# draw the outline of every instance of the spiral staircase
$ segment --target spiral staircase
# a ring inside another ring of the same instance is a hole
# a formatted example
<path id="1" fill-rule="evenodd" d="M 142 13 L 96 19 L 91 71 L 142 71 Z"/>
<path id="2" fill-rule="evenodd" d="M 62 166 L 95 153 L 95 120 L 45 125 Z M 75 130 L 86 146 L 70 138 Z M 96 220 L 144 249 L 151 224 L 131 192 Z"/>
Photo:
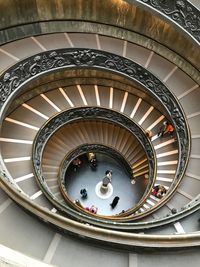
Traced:
<path id="1" fill-rule="evenodd" d="M 78 1 L 37 1 L 30 1 L 29 5 L 9 1 L 9 15 L 7 3 L 0 1 L 0 8 L 2 16 L 0 58 L 1 75 L 0 80 L 1 132 L 0 136 L 1 156 L 0 222 L 0 244 L 46 263 L 61 266 L 92 266 L 112 265 L 119 266 L 170 266 L 199 266 L 199 247 L 200 243 L 199 224 L 200 161 L 199 55 L 199 3 L 194 1 L 174 1 L 170 4 L 163 1 L 96 1 Z M 82 206 L 78 206 L 69 197 L 63 181 L 62 175 L 76 157 L 95 149 L 119 156 L 128 168 L 130 175 L 136 183 L 130 186 L 137 187 L 138 183 L 143 183 L 143 191 L 136 205 L 122 213 L 106 216 L 88 213 Z M 166 120 L 175 126 L 174 135 L 158 136 L 159 129 Z M 153 187 L 157 185 L 163 185 L 168 192 L 161 198 L 155 197 Z"/>

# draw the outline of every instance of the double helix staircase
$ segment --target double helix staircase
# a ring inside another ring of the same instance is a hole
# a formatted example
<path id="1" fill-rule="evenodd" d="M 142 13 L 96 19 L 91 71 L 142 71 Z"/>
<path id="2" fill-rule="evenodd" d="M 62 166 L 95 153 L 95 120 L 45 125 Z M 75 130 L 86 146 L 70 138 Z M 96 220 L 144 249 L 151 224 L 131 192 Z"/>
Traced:
<path id="1" fill-rule="evenodd" d="M 96 82 L 90 83 L 88 78 L 81 82 L 76 81 L 70 85 L 56 86 L 51 82 L 41 85 L 42 89 L 37 85 L 29 93 L 23 92 L 18 95 L 8 111 L 2 123 L 0 141 L 2 159 L 10 176 L 13 180 L 13 184 L 32 202 L 44 208 L 50 213 L 64 216 L 63 212 L 56 207 L 46 198 L 44 193 L 37 181 L 32 162 L 32 145 L 39 130 L 53 117 L 67 110 L 83 107 L 95 107 L 104 108 L 115 111 L 125 116 L 141 127 L 142 131 L 151 131 L 153 136 L 149 139 L 155 151 L 157 162 L 155 180 L 152 187 L 159 184 L 164 186 L 168 191 L 177 189 L 167 202 L 155 197 L 151 191 L 138 210 L 126 217 L 126 227 L 133 233 L 139 233 L 143 236 L 152 236 L 194 233 L 199 232 L 199 211 L 191 212 L 190 216 L 183 216 L 168 220 L 175 209 L 174 217 L 180 212 L 189 207 L 198 200 L 200 184 L 200 161 L 200 132 L 199 85 L 177 66 L 163 57 L 148 49 L 125 40 L 99 34 L 72 32 L 63 33 L 49 34 L 29 37 L 3 45 L 0 50 L 0 61 L 1 73 L 5 72 L 10 67 L 24 59 L 42 52 L 63 48 L 81 48 L 103 50 L 130 59 L 144 67 L 164 83 L 178 100 L 184 111 L 191 135 L 191 151 L 186 171 L 181 181 L 176 184 L 175 180 L 180 159 L 179 148 L 176 135 L 170 136 L 158 137 L 159 130 L 165 120 L 171 121 L 163 106 L 150 99 L 148 94 L 135 88 L 131 91 L 124 88 L 111 86 L 100 79 Z M 82 144 L 102 144 L 114 148 L 125 156 L 131 167 L 135 180 L 142 179 L 149 171 L 148 161 L 136 138 L 123 128 L 107 121 L 88 120 L 70 123 L 59 129 L 46 143 L 42 156 L 42 171 L 49 189 L 60 202 L 64 203 L 57 180 L 60 165 L 66 154 Z M 70 237 L 64 237 L 59 233 L 27 214 L 0 189 L 0 241 L 5 245 L 48 262 L 54 262 L 62 265 L 58 257 L 65 259 L 63 251 L 71 242 L 71 249 L 77 246 L 81 249 L 87 249 L 89 245 L 83 246 Z M 126 261 L 125 256 L 114 252 L 105 255 L 108 259 L 114 255 L 121 265 Z M 92 253 L 96 256 L 98 252 L 92 247 Z M 70 249 L 66 257 L 70 257 Z M 134 216 L 139 219 L 135 221 Z"/>

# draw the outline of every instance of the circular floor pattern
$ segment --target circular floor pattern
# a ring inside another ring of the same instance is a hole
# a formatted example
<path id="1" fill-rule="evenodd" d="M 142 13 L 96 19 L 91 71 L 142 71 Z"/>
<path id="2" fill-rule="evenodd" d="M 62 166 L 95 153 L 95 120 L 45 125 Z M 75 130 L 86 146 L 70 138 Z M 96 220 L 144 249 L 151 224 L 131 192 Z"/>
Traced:
<path id="1" fill-rule="evenodd" d="M 113 188 L 112 184 L 108 184 L 108 191 L 106 193 L 102 193 L 101 191 L 102 181 L 101 181 L 99 182 L 98 182 L 95 188 L 95 192 L 98 197 L 102 199 L 106 199 L 111 197 L 113 193 Z"/>
<path id="2" fill-rule="evenodd" d="M 65 176 L 65 184 L 68 195 L 72 202 L 77 198 L 81 203 L 83 207 L 90 207 L 93 205 L 98 208 L 97 214 L 102 215 L 113 215 L 121 213 L 123 209 L 124 210 L 130 209 L 136 205 L 143 195 L 146 189 L 148 182 L 146 179 L 137 179 L 135 185 L 131 184 L 131 177 L 120 163 L 106 154 L 96 153 L 97 157 L 98 165 L 96 170 L 94 171 L 91 169 L 84 158 L 80 158 L 83 162 L 82 166 L 75 172 L 72 168 L 68 170 Z M 102 198 L 96 191 L 98 187 L 100 187 L 102 180 L 105 175 L 105 171 L 110 169 L 113 171 L 112 178 L 112 189 L 109 190 L 106 198 Z M 120 199 L 117 205 L 113 210 L 110 205 L 111 204 L 115 196 L 118 196 Z M 81 198 L 80 190 L 84 188 L 87 190 L 88 195 L 86 199 Z"/>

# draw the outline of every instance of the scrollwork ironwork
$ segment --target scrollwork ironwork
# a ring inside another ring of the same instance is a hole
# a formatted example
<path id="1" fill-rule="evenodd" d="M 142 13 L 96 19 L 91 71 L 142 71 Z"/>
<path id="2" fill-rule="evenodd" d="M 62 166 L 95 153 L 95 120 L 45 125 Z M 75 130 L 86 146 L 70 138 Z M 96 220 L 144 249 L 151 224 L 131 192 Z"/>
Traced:
<path id="1" fill-rule="evenodd" d="M 11 94 L 19 88 L 26 82 L 28 82 L 37 75 L 42 74 L 48 71 L 53 71 L 59 68 L 85 67 L 102 68 L 112 71 L 117 72 L 122 75 L 125 75 L 137 81 L 141 84 L 161 102 L 165 107 L 169 114 L 172 118 L 182 143 L 187 143 L 189 136 L 187 129 L 186 124 L 182 110 L 176 99 L 163 83 L 152 74 L 141 66 L 130 60 L 107 52 L 88 49 L 62 49 L 54 51 L 45 52 L 25 60 L 9 69 L 0 79 L 0 106 L 1 108 Z M 187 151 L 189 146 L 184 146 Z"/>
<path id="2" fill-rule="evenodd" d="M 144 4 L 154 8 L 161 13 L 166 16 L 177 24 L 187 32 L 195 39 L 196 39 L 199 44 L 200 42 L 200 14 L 199 10 L 186 0 L 175 0 L 171 1 L 167 0 L 138 0 L 138 2 L 144 3 Z M 125 0 L 128 2 L 133 3 L 133 1 L 131 0 Z"/>
<path id="3" fill-rule="evenodd" d="M 171 117 L 176 130 L 179 147 L 180 159 L 176 176 L 180 179 L 183 175 L 186 168 L 189 156 L 190 146 L 190 135 L 183 111 L 177 100 L 162 82 L 151 73 L 138 64 L 132 61 L 108 52 L 90 49 L 81 49 L 71 48 L 69 49 L 61 49 L 53 51 L 47 51 L 26 59 L 18 63 L 6 71 L 0 78 L 0 108 L 3 114 L 7 107 L 7 100 L 13 95 L 18 92 L 23 85 L 29 82 L 37 76 L 45 74 L 46 72 L 57 71 L 61 68 L 87 68 L 102 69 L 116 73 L 138 82 L 163 105 L 168 113 Z M 44 136 L 48 136 L 49 132 L 49 129 L 43 132 Z M 38 148 L 37 154 L 41 154 L 41 147 Z M 36 158 L 36 165 L 41 164 Z M 60 122 L 55 120 L 55 124 L 59 125 Z M 115 120 L 120 122 L 119 118 Z M 150 162 L 150 168 L 151 166 L 151 160 Z"/>
<path id="4" fill-rule="evenodd" d="M 137 140 L 143 148 L 147 158 L 149 167 L 149 182 L 147 186 L 144 194 L 137 206 L 141 204 L 144 200 L 151 192 L 151 188 L 155 180 L 156 170 L 156 161 L 155 152 L 152 145 L 150 141 L 146 136 L 145 132 L 139 126 L 126 116 L 119 113 L 115 111 L 104 108 L 96 107 L 82 107 L 76 108 L 69 109 L 60 113 L 49 120 L 38 132 L 34 141 L 33 148 L 33 163 L 36 177 L 43 191 L 51 202 L 52 193 L 50 192 L 42 173 L 42 167 L 40 163 L 42 162 L 42 155 L 44 148 L 46 144 L 50 138 L 60 128 L 69 123 L 86 120 L 96 120 L 109 121 L 124 128 L 131 133 L 132 133 Z M 81 147 L 75 153 L 79 153 L 86 150 Z M 56 202 L 58 208 L 60 202 L 56 200 L 54 196 L 53 202 Z M 96 150 L 100 147 L 96 145 Z M 67 212 L 67 205 L 65 210 L 63 210 Z M 95 145 L 93 145 L 93 149 L 95 149 Z M 68 165 L 68 160 L 66 162 Z M 90 148 L 88 145 L 88 149 Z M 106 148 L 103 149 L 106 150 Z"/>

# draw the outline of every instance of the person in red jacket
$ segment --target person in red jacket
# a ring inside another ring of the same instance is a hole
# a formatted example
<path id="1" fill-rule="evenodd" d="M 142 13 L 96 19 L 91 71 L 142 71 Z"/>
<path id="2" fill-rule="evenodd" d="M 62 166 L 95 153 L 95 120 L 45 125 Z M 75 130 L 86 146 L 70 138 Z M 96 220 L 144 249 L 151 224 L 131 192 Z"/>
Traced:
<path id="1" fill-rule="evenodd" d="M 152 192 L 154 196 L 158 198 L 162 198 L 164 194 L 166 194 L 167 191 L 166 190 L 164 186 L 162 185 L 156 185 L 155 187 L 154 185 L 153 191 L 154 192 Z"/>
<path id="2" fill-rule="evenodd" d="M 98 210 L 99 209 L 95 206 L 93 205 L 90 207 L 86 207 L 85 209 L 90 212 L 94 214 L 96 214 Z"/>
<path id="3" fill-rule="evenodd" d="M 170 136 L 174 133 L 174 129 L 173 125 L 166 121 L 165 121 L 160 129 L 158 135 L 159 137 L 163 137 L 164 135 L 169 134 Z"/>

